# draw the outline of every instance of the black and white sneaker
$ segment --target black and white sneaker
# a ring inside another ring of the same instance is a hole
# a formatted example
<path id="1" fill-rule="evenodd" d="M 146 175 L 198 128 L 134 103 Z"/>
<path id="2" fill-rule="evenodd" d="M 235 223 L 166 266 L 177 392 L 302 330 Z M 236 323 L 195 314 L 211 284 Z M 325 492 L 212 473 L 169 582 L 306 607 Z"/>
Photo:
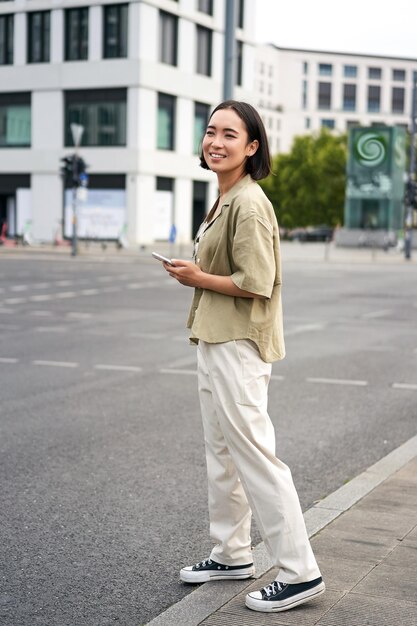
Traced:
<path id="1" fill-rule="evenodd" d="M 325 585 L 321 577 L 311 581 L 297 584 L 286 584 L 275 581 L 265 587 L 259 591 L 251 592 L 246 595 L 245 603 L 248 608 L 256 611 L 267 612 L 276 612 L 288 610 L 296 606 L 306 602 L 325 592 Z"/>
<path id="2" fill-rule="evenodd" d="M 180 574 L 180 578 L 183 582 L 190 583 L 203 583 L 215 580 L 221 580 L 230 579 L 234 580 L 250 578 L 254 575 L 255 571 L 253 563 L 237 566 L 229 566 L 218 563 L 210 559 L 206 559 L 192 566 L 187 566 L 181 569 Z"/>

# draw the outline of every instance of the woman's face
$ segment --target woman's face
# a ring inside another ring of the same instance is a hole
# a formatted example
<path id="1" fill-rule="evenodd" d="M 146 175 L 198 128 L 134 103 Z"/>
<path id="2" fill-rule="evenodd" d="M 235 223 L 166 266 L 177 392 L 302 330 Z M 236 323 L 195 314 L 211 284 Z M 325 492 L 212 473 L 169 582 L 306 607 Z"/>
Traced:
<path id="1" fill-rule="evenodd" d="M 234 172 L 243 174 L 245 170 L 245 163 L 247 158 L 255 153 L 258 147 L 258 140 L 250 142 L 244 122 L 233 109 L 222 109 L 215 112 L 209 120 L 205 135 L 203 139 L 202 149 L 204 158 L 209 168 L 219 175 L 225 174 L 229 174 Z"/>

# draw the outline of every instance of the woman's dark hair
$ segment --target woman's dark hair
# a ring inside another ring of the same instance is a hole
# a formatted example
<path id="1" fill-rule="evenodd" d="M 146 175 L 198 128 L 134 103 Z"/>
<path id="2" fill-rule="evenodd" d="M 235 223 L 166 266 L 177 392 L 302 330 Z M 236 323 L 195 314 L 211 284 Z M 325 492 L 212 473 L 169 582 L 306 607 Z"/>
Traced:
<path id="1" fill-rule="evenodd" d="M 228 100 L 219 104 L 212 112 L 208 122 L 216 111 L 224 109 L 233 109 L 242 120 L 246 128 L 248 134 L 249 142 L 257 140 L 259 145 L 255 154 L 247 158 L 245 165 L 245 170 L 246 174 L 250 174 L 254 180 L 260 180 L 267 177 L 271 172 L 271 159 L 269 149 L 268 140 L 264 125 L 259 114 L 253 106 L 245 102 L 232 100 Z M 210 169 L 204 158 L 203 152 L 201 149 L 200 158 L 200 166 L 205 169 Z"/>

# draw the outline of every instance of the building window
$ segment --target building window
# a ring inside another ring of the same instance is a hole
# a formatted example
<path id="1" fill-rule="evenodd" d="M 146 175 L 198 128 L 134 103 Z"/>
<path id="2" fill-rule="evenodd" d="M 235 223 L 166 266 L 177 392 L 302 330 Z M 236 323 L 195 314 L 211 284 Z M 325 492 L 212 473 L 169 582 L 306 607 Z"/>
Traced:
<path id="1" fill-rule="evenodd" d="M 310 117 L 306 117 L 305 120 L 305 129 L 310 129 L 311 127 L 311 119 Z"/>
<path id="2" fill-rule="evenodd" d="M 195 103 L 194 126 L 194 154 L 199 154 L 201 149 L 202 140 L 206 130 L 209 114 L 209 105 L 197 102 Z"/>
<path id="3" fill-rule="evenodd" d="M 6 65 L 13 64 L 13 38 L 14 16 L 9 14 L 7 15 L 0 15 L 0 65 Z"/>
<path id="4" fill-rule="evenodd" d="M 392 113 L 404 113 L 405 90 L 403 87 L 392 87 Z"/>
<path id="5" fill-rule="evenodd" d="M 343 84 L 343 111 L 356 111 L 356 88 L 357 90 L 356 84 Z"/>
<path id="6" fill-rule="evenodd" d="M 392 80 L 395 81 L 399 81 L 404 82 L 406 79 L 406 74 L 405 70 L 395 69 L 393 69 L 392 72 Z"/>
<path id="7" fill-rule="evenodd" d="M 380 110 L 381 89 L 380 86 L 372 85 L 368 85 L 368 112 L 379 112 Z"/>
<path id="8" fill-rule="evenodd" d="M 319 66 L 319 75 L 324 76 L 331 76 L 332 74 L 333 68 L 332 64 L 328 64 L 320 63 Z"/>
<path id="9" fill-rule="evenodd" d="M 306 75 L 308 74 L 308 71 L 309 67 L 308 62 L 304 61 L 303 64 L 303 74 Z"/>
<path id="10" fill-rule="evenodd" d="M 331 107 L 331 100 L 332 84 L 327 82 L 319 82 L 318 87 L 318 108 L 324 110 L 329 110 Z"/>
<path id="11" fill-rule="evenodd" d="M 65 14 L 65 60 L 69 61 L 76 60 L 86 60 L 88 57 L 88 8 L 84 7 L 85 8 L 66 9 Z"/>
<path id="12" fill-rule="evenodd" d="M 382 72 L 381 68 L 373 67 L 369 67 L 368 70 L 368 78 L 371 79 L 378 79 L 378 80 L 382 78 Z"/>
<path id="13" fill-rule="evenodd" d="M 178 31 L 178 17 L 160 10 L 160 28 L 159 33 L 160 37 L 159 52 L 159 58 L 160 62 L 175 66 L 177 65 L 177 53 Z"/>
<path id="14" fill-rule="evenodd" d="M 32 12 L 28 14 L 28 63 L 34 63 L 49 62 L 50 58 L 50 11 L 44 11 L 42 12 Z"/>
<path id="15" fill-rule="evenodd" d="M 238 0 L 237 10 L 237 27 L 243 29 L 244 27 L 244 0 Z"/>
<path id="16" fill-rule="evenodd" d="M 0 93 L 0 147 L 30 147 L 31 143 L 31 94 L 20 92 L 18 93 Z"/>
<path id="17" fill-rule="evenodd" d="M 357 66 L 353 65 L 344 65 L 344 74 L 343 74 L 345 78 L 356 78 L 357 76 Z"/>
<path id="18" fill-rule="evenodd" d="M 399 123 L 395 124 L 395 126 L 402 129 L 406 132 L 408 132 L 408 125 L 403 123 Z"/>
<path id="19" fill-rule="evenodd" d="M 322 128 L 334 129 L 335 127 L 335 120 L 333 119 L 321 119 L 320 123 Z"/>
<path id="20" fill-rule="evenodd" d="M 307 80 L 303 80 L 302 87 L 302 108 L 305 109 L 307 108 L 308 104 L 308 84 Z"/>
<path id="21" fill-rule="evenodd" d="M 213 0 L 198 0 L 198 11 L 205 13 L 209 15 L 213 15 Z"/>
<path id="22" fill-rule="evenodd" d="M 72 146 L 73 142 L 70 125 L 74 123 L 82 125 L 84 129 L 82 140 L 82 146 L 126 146 L 126 113 L 127 89 L 103 89 L 101 90 L 91 90 L 69 91 L 65 92 L 65 146 Z"/>
<path id="23" fill-rule="evenodd" d="M 165 150 L 174 150 L 175 146 L 175 115 L 176 101 L 175 97 L 167 94 L 158 93 L 158 105 L 157 148 Z"/>
<path id="24" fill-rule="evenodd" d="M 346 123 L 346 128 L 348 131 L 351 127 L 352 128 L 360 126 L 360 122 L 356 120 L 347 120 Z"/>
<path id="25" fill-rule="evenodd" d="M 207 76 L 211 76 L 212 66 L 212 31 L 204 27 L 197 25 L 197 58 L 196 69 L 197 73 Z"/>
<path id="26" fill-rule="evenodd" d="M 243 42 L 238 40 L 236 42 L 236 86 L 242 86 L 243 76 Z"/>
<path id="27" fill-rule="evenodd" d="M 104 25 L 103 48 L 103 58 L 120 58 L 127 57 L 127 47 L 128 31 L 127 27 L 128 21 L 128 4 L 119 4 L 117 5 L 106 5 L 104 8 Z"/>

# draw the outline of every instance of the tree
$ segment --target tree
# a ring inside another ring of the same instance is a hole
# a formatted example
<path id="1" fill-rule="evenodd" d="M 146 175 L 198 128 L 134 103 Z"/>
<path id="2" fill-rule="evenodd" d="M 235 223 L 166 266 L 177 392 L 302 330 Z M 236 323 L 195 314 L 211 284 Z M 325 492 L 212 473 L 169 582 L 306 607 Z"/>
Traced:
<path id="1" fill-rule="evenodd" d="M 270 199 L 275 209 L 280 225 L 286 228 L 324 224 L 334 226 L 343 223 L 344 201 L 346 177 L 347 141 L 346 135 L 335 136 L 326 129 L 322 129 L 318 135 L 296 136 L 290 153 L 277 155 L 273 160 L 273 174 L 260 184 Z"/>

